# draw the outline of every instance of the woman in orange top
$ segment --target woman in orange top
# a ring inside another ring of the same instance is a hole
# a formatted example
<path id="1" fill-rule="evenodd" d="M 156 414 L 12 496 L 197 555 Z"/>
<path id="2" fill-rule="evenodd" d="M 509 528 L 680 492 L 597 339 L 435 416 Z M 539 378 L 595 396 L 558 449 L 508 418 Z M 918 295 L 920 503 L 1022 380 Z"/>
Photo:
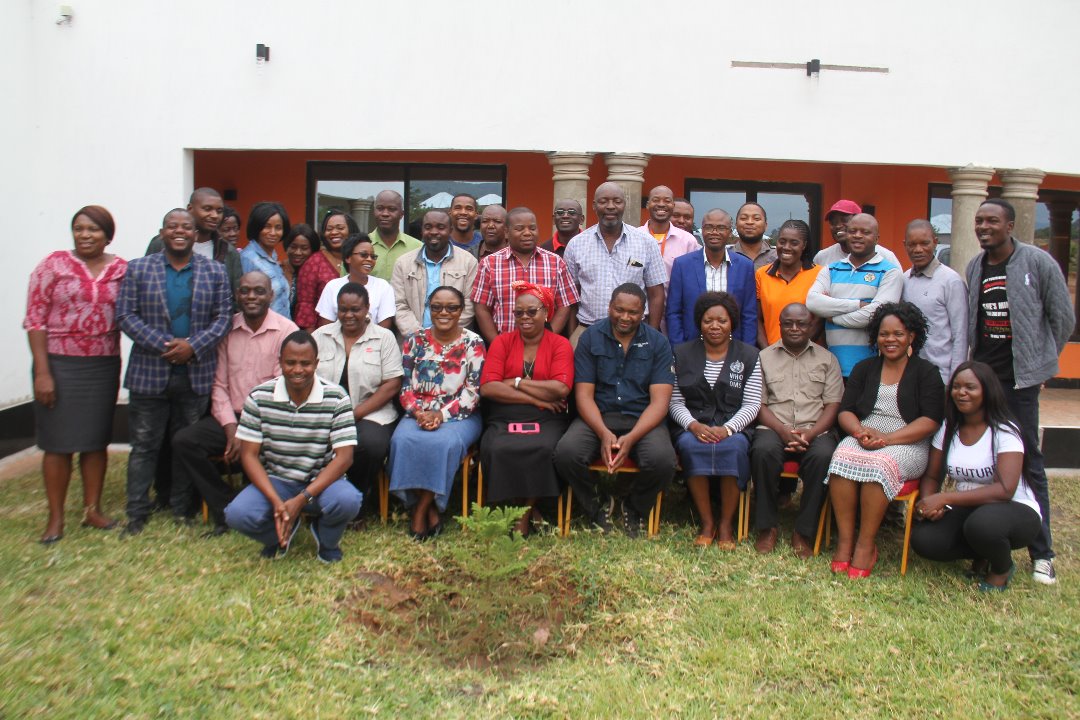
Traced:
<path id="1" fill-rule="evenodd" d="M 784 307 L 791 303 L 805 303 L 809 290 L 821 268 L 813 263 L 810 245 L 810 228 L 804 221 L 792 219 L 783 223 L 777 236 L 776 247 L 778 259 L 771 264 L 758 269 L 755 274 L 758 302 L 758 318 L 757 345 L 762 349 L 780 340 L 779 316 Z M 815 325 L 811 330 L 811 337 L 817 337 L 822 329 L 822 321 L 815 317 Z"/>

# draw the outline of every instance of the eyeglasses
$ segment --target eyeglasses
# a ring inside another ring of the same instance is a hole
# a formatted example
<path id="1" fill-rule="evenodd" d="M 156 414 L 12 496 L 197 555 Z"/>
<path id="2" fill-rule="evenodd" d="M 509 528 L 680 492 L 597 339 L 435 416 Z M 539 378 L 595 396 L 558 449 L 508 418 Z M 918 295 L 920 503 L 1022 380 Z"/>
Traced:
<path id="1" fill-rule="evenodd" d="M 812 323 L 808 321 L 787 320 L 789 321 L 781 321 L 780 324 L 781 328 L 786 329 L 806 329 L 810 327 Z"/>
<path id="2" fill-rule="evenodd" d="M 578 212 L 577 210 L 569 209 L 558 209 L 553 212 L 556 217 L 565 217 L 567 216 L 572 217 L 577 216 Z"/>
<path id="3" fill-rule="evenodd" d="M 439 304 L 433 304 L 429 306 L 431 314 L 438 314 L 447 313 L 454 314 L 460 312 L 463 306 L 460 304 L 449 304 L 445 305 Z"/>
<path id="4" fill-rule="evenodd" d="M 263 296 L 267 295 L 269 291 L 263 287 L 247 287 L 241 286 L 238 290 L 239 295 L 248 295 Z"/>
<path id="5" fill-rule="evenodd" d="M 368 259 L 377 260 L 379 256 L 377 254 L 370 252 L 354 252 L 351 256 L 358 257 L 364 259 Z"/>
<path id="6" fill-rule="evenodd" d="M 516 319 L 521 319 L 524 317 L 535 318 L 540 311 L 545 309 L 542 307 L 533 307 L 525 309 L 514 309 L 513 314 Z"/>
<path id="7" fill-rule="evenodd" d="M 732 229 L 730 225 L 714 225 L 709 224 L 700 226 L 703 233 L 708 232 L 717 232 L 728 233 Z"/>

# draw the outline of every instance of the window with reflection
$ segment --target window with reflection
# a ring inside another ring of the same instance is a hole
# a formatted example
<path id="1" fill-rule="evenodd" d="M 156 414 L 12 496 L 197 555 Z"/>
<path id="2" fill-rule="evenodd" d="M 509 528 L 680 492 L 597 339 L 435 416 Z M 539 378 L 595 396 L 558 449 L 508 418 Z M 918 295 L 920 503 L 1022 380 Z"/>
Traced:
<path id="1" fill-rule="evenodd" d="M 477 198 L 479 209 L 491 204 L 503 204 L 506 193 L 506 166 L 499 165 L 349 162 L 312 161 L 307 164 L 307 220 L 313 222 L 331 208 L 346 210 L 366 233 L 374 227 L 372 211 L 376 195 L 383 190 L 395 190 L 405 199 L 405 212 L 402 222 L 402 230 L 406 229 L 409 223 L 420 218 L 428 209 L 447 209 L 455 195 L 465 193 Z"/>
<path id="2" fill-rule="evenodd" d="M 746 202 L 756 202 L 764 208 L 767 218 L 766 238 L 772 241 L 782 224 L 789 219 L 798 219 L 808 223 L 811 229 L 811 247 L 815 253 L 820 245 L 819 234 L 821 205 L 821 186 L 817 184 L 801 183 L 778 183 L 728 180 L 686 179 L 686 196 L 694 207 L 695 217 L 695 227 L 699 227 L 701 218 L 711 209 L 722 209 L 728 212 L 734 220 L 740 206 Z"/>

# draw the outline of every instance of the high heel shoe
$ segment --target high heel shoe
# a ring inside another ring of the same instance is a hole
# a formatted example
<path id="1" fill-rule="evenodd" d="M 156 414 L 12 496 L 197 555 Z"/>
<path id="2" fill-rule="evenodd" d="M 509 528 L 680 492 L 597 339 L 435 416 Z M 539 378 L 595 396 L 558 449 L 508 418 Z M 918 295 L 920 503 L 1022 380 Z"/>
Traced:
<path id="1" fill-rule="evenodd" d="M 848 572 L 850 565 L 850 559 L 845 561 L 833 560 L 830 565 L 830 569 L 833 574 L 839 574 Z"/>
<path id="2" fill-rule="evenodd" d="M 853 565 L 848 568 L 848 577 L 851 579 L 864 579 L 870 577 L 873 569 L 876 564 L 878 557 L 878 552 L 876 546 L 875 546 L 872 560 L 869 568 L 866 569 L 858 568 Z"/>

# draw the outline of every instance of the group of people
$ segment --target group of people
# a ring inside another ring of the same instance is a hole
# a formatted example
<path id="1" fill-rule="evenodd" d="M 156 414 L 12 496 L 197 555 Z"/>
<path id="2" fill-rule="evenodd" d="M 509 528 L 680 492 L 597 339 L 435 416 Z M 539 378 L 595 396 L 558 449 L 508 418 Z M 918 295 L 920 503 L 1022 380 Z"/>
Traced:
<path id="1" fill-rule="evenodd" d="M 188 524 L 199 500 L 208 506 L 214 537 L 235 529 L 259 541 L 267 558 L 285 553 L 305 513 L 322 561 L 336 562 L 347 525 L 362 519 L 381 472 L 409 511 L 409 535 L 420 541 L 439 534 L 458 466 L 477 445 L 488 501 L 529 507 L 516 530 L 526 536 L 539 516 L 538 503 L 572 488 L 577 506 L 600 530 L 639 535 L 658 496 L 681 468 L 701 528 L 694 544 L 733 550 L 739 493 L 754 484 L 757 551 L 771 553 L 778 541 L 779 512 L 796 489 L 781 477 L 785 462 L 798 461 L 803 489 L 791 538 L 795 554 L 808 559 L 826 492 L 834 508 L 839 532 L 831 571 L 866 578 L 875 566 L 877 532 L 892 498 L 916 486 L 922 490 L 911 545 L 926 558 L 972 558 L 984 589 L 1005 588 L 1014 570 L 1010 550 L 1028 546 L 1037 582 L 1054 583 L 1047 484 L 1037 440 L 1039 386 L 1057 371 L 1057 358 L 1076 321 L 1061 272 L 1048 255 L 1011 237 L 1015 211 L 1006 201 L 988 200 L 978 210 L 975 227 L 982 250 L 962 277 L 936 259 L 934 228 L 924 220 L 911 221 L 904 239 L 910 270 L 878 242 L 878 222 L 849 199 L 836 202 L 826 215 L 835 244 L 811 257 L 811 229 L 799 219 L 784 222 L 770 245 L 765 208 L 749 201 L 734 214 L 715 208 L 701 216 L 700 241 L 693 232 L 694 209 L 663 185 L 649 192 L 645 225 L 625 224 L 626 194 L 610 181 L 593 194 L 597 224 L 582 230 L 584 212 L 573 199 L 555 202 L 553 236 L 544 242 L 531 209 L 478 206 L 470 195 L 457 195 L 449 209 L 423 213 L 419 240 L 401 232 L 403 198 L 389 189 L 374 198 L 375 229 L 364 235 L 344 211 L 327 211 L 319 230 L 291 223 L 283 205 L 259 202 L 250 212 L 242 251 L 223 238 L 224 206 L 217 191 L 200 187 L 186 207 L 168 211 L 145 256 L 128 262 L 106 252 L 116 227 L 104 207 L 85 206 L 72 217 L 73 250 L 53 252 L 32 272 L 25 324 L 33 357 L 35 409 L 50 514 L 40 543 L 63 538 L 65 497 L 76 452 L 84 484 L 84 525 L 107 530 L 117 524 L 99 507 L 119 380 L 119 332 L 133 340 L 124 384 L 130 392 L 126 535 L 139 535 L 157 507 Z M 239 464 L 249 485 L 238 491 L 222 480 L 221 464 Z"/>

